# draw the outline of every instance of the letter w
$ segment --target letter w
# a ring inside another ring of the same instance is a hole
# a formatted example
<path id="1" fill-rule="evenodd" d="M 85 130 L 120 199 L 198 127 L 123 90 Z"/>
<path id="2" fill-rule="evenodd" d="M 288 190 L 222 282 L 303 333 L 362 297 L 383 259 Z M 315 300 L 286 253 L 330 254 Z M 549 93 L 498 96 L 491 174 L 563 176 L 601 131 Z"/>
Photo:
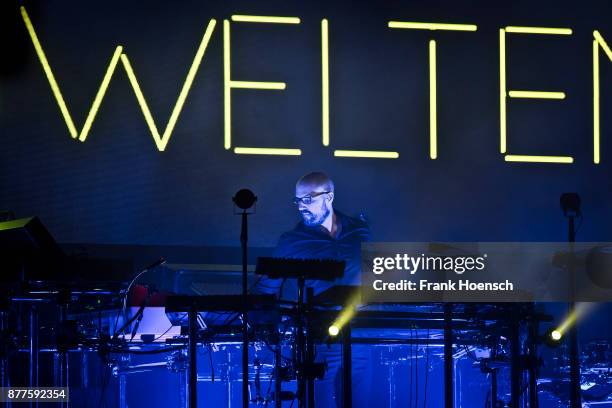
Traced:
<path id="1" fill-rule="evenodd" d="M 70 134 L 73 139 L 79 138 L 80 141 L 85 141 L 107 89 L 109 83 L 114 72 L 123 49 L 122 45 L 116 48 L 98 91 L 93 102 L 82 129 L 79 135 L 75 126 L 54 75 L 30 19 L 26 11 L 25 7 L 21 6 L 20 9 L 22 17 L 27 29 L 51 88 L 67 126 Z"/>
<path id="2" fill-rule="evenodd" d="M 196 73 L 202 60 L 211 36 L 216 24 L 215 20 L 211 19 L 208 25 L 190 68 L 187 76 L 162 136 L 160 136 L 159 132 L 137 80 L 133 70 L 126 54 L 121 54 L 121 61 L 126 71 L 131 84 L 148 126 L 152 134 L 159 151 L 164 151 L 167 145 L 188 94 Z"/>

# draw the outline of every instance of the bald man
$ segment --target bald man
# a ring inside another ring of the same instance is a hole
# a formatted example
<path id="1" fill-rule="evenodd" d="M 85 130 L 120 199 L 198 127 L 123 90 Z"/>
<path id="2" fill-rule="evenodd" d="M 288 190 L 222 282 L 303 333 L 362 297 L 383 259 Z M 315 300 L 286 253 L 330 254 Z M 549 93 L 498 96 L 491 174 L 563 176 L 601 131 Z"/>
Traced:
<path id="1" fill-rule="evenodd" d="M 316 294 L 334 285 L 358 285 L 360 281 L 360 258 L 361 242 L 370 240 L 370 229 L 364 220 L 347 216 L 334 208 L 335 188 L 333 181 L 323 172 L 312 172 L 301 177 L 296 183 L 294 202 L 302 220 L 291 230 L 282 234 L 273 255 L 279 257 L 311 259 L 337 259 L 346 261 L 344 277 L 333 282 L 315 281 L 312 285 Z M 341 388 L 342 375 L 339 369 L 341 364 L 341 354 L 339 345 L 326 346 L 317 346 L 316 361 L 326 361 L 328 369 L 324 379 L 315 381 L 315 403 L 317 408 L 343 408 Z M 353 345 L 353 363 L 353 407 L 357 408 L 374 406 L 370 403 L 371 361 L 371 354 L 367 346 Z"/>
<path id="2" fill-rule="evenodd" d="M 333 259 L 344 260 L 346 264 L 344 277 L 334 282 L 319 282 L 314 284 L 315 294 L 333 285 L 358 285 L 360 281 L 360 254 L 361 242 L 368 241 L 370 237 L 370 229 L 364 220 L 347 216 L 334 208 L 335 188 L 333 181 L 323 172 L 312 172 L 301 177 L 296 183 L 294 201 L 302 220 L 291 230 L 282 234 L 273 255 L 279 257 L 314 259 Z"/>

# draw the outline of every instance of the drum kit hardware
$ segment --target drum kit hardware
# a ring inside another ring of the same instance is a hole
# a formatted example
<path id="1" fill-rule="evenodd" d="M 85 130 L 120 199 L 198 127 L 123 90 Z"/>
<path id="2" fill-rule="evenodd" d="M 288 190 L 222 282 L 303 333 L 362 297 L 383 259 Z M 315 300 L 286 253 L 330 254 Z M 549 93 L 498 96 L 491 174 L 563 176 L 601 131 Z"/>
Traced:
<path id="1" fill-rule="evenodd" d="M 488 369 L 494 369 L 499 360 L 473 355 L 474 347 L 488 348 L 496 356 L 502 348 L 508 351 L 513 387 L 506 400 L 511 408 L 518 408 L 524 401 L 526 387 L 530 396 L 538 392 L 532 385 L 526 386 L 525 377 L 535 377 L 534 359 L 525 357 L 525 346 L 534 343 L 533 330 L 524 330 L 550 318 L 536 312 L 532 304 L 418 304 L 358 305 L 353 316 L 332 339 L 326 330 L 358 288 L 332 287 L 315 297 L 310 284 L 314 281 L 332 281 L 342 276 L 345 263 L 332 260 L 310 260 L 259 258 L 255 273 L 269 278 L 295 281 L 299 293 L 295 302 L 278 301 L 275 295 L 234 295 L 168 296 L 155 307 L 140 303 L 128 305 L 126 301 L 136 277 L 131 266 L 115 279 L 108 279 L 109 272 L 126 265 L 103 262 L 96 266 L 79 261 L 75 265 L 67 260 L 38 220 L 22 221 L 5 241 L 11 243 L 12 268 L 7 269 L 11 281 L 0 286 L 6 300 L 0 309 L 2 387 L 18 367 L 10 365 L 12 356 L 18 353 L 28 356 L 27 385 L 34 387 L 42 384 L 43 353 L 53 353 L 57 368 L 56 386 L 67 386 L 70 361 L 77 354 L 81 355 L 81 367 L 91 354 L 99 356 L 114 377 L 119 379 L 118 408 L 127 408 L 127 378 L 164 369 L 180 377 L 179 406 L 196 408 L 196 385 L 218 383 L 226 386 L 228 402 L 232 400 L 234 385 L 242 389 L 242 404 L 281 408 L 283 401 L 295 401 L 298 408 L 315 407 L 314 383 L 327 375 L 325 362 L 315 361 L 315 350 L 333 343 L 342 344 L 342 376 L 347 379 L 351 372 L 353 345 L 374 345 L 381 348 L 380 362 L 389 369 L 390 385 L 400 366 L 417 362 L 423 366 L 425 357 L 443 361 L 445 403 L 450 407 L 454 400 L 453 360 L 464 356 L 491 359 Z M 600 341 L 584 349 L 582 382 L 595 400 L 610 387 L 610 346 Z M 342 381 L 342 396 L 345 406 L 351 407 L 351 381 Z M 562 374 L 567 367 L 566 360 L 559 360 L 559 370 Z M 83 368 L 82 383 L 88 383 L 87 370 Z M 88 280 L 79 280 L 74 276 L 87 276 Z M 407 347 L 412 347 L 412 354 L 406 354 Z M 465 347 L 473 347 L 466 354 Z"/>

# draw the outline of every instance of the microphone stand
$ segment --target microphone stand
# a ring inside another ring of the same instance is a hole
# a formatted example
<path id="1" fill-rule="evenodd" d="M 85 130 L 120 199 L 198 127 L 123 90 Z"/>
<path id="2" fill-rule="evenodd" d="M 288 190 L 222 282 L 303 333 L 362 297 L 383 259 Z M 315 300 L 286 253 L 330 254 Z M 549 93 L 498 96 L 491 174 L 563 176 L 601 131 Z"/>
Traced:
<path id="1" fill-rule="evenodd" d="M 242 386 L 243 408 L 248 408 L 249 403 L 248 376 L 248 357 L 249 353 L 248 324 L 247 301 L 248 290 L 247 267 L 247 253 L 248 231 L 247 212 L 245 208 L 241 214 L 242 220 L 240 241 L 242 249 L 242 290 L 243 300 L 242 323 Z"/>
<path id="2" fill-rule="evenodd" d="M 571 298 L 568 307 L 569 316 L 575 315 L 575 293 L 574 280 L 575 276 L 574 245 L 576 236 L 575 225 L 575 218 L 581 216 L 580 205 L 580 199 L 577 193 L 564 193 L 561 197 L 560 202 L 564 214 L 568 219 L 568 238 L 570 253 L 570 262 L 568 268 L 568 275 L 570 279 L 570 292 Z M 569 339 L 570 375 L 570 408 L 582 408 L 580 382 L 580 368 L 578 344 L 577 321 L 574 321 L 569 330 Z"/>
<path id="3" fill-rule="evenodd" d="M 242 210 L 241 215 L 241 233 L 240 238 L 242 253 L 242 295 L 243 297 L 242 324 L 242 392 L 243 408 L 248 408 L 249 403 L 248 362 L 249 353 L 248 322 L 248 286 L 247 263 L 248 224 L 248 216 L 250 212 L 246 211 L 256 203 L 257 199 L 253 192 L 247 189 L 240 189 L 233 198 L 235 205 Z"/>
<path id="4" fill-rule="evenodd" d="M 570 408 L 582 408 L 581 400 L 580 377 L 580 369 L 578 344 L 577 321 L 574 322 L 569 329 L 569 343 L 570 365 Z M 568 240 L 570 247 L 571 255 L 571 262 L 569 268 L 569 273 L 572 280 L 570 284 L 572 288 L 572 296 L 574 293 L 573 284 L 575 271 L 574 264 L 575 223 L 575 215 L 568 215 Z M 575 315 L 575 307 L 574 296 L 572 297 L 568 306 L 570 316 Z"/>

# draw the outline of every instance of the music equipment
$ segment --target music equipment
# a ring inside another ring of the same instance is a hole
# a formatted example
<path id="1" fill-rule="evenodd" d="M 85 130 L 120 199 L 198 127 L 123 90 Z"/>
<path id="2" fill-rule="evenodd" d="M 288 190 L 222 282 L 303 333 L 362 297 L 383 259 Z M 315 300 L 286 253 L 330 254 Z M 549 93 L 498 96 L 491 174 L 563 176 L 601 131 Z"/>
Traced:
<path id="1" fill-rule="evenodd" d="M 3 272 L 0 276 L 0 286 L 6 291 L 10 288 L 14 292 L 27 291 L 45 292 L 52 292 L 59 289 L 64 289 L 74 292 L 106 292 L 115 293 L 126 282 L 133 273 L 133 265 L 130 260 L 118 259 L 103 259 L 66 255 L 38 217 L 28 217 L 0 223 L 0 257 L 3 263 Z"/>
<path id="2" fill-rule="evenodd" d="M 178 296 L 168 296 L 166 300 L 166 312 L 187 312 L 194 307 L 199 311 L 231 311 L 240 312 L 245 310 L 249 311 L 260 310 L 273 310 L 276 306 L 276 299 L 274 295 L 247 295 L 246 298 L 241 295 L 222 295 L 192 296 L 180 295 Z"/>
<path id="3" fill-rule="evenodd" d="M 258 257 L 255 273 L 261 275 L 266 275 L 271 279 L 286 278 L 331 281 L 342 277 L 344 273 L 345 261 L 329 259 L 306 259 L 288 258 Z"/>
<path id="4" fill-rule="evenodd" d="M 470 304 L 370 305 L 359 297 L 359 287 L 333 286 L 315 297 L 306 292 L 305 281 L 314 280 L 332 281 L 342 277 L 345 265 L 343 261 L 261 257 L 257 259 L 256 274 L 275 279 L 297 279 L 299 289 L 297 302 L 279 303 L 273 295 L 240 295 L 237 271 L 219 271 L 207 281 L 197 277 L 199 272 L 184 272 L 174 283 L 187 281 L 192 288 L 195 281 L 202 296 L 170 295 L 162 304 L 135 301 L 122 318 L 119 313 L 127 283 L 136 279 L 131 261 L 74 257 L 66 255 L 37 217 L 0 223 L 0 253 L 11 267 L 0 279 L 0 288 L 10 288 L 9 307 L 19 301 L 36 301 L 45 291 L 49 304 L 57 304 L 59 310 L 42 307 L 32 308 L 31 330 L 15 332 L 16 347 L 28 350 L 27 339 L 33 368 L 38 366 L 38 350 L 50 350 L 57 353 L 63 379 L 67 373 L 69 353 L 95 350 L 101 356 L 117 355 L 158 354 L 165 360 L 123 365 L 128 359 L 116 358 L 117 372 L 121 375 L 162 368 L 189 373 L 189 390 L 195 390 L 196 382 L 211 381 L 216 376 L 227 381 L 241 381 L 251 384 L 249 402 L 259 404 L 272 404 L 272 393 L 279 399 L 273 402 L 279 408 L 283 393 L 281 382 L 298 379 L 297 397 L 300 407 L 311 400 L 315 366 L 313 355 L 315 345 L 325 342 L 343 341 L 343 376 L 350 372 L 350 344 L 384 345 L 379 357 L 391 374 L 402 364 L 412 364 L 415 357 L 406 357 L 405 346 L 416 346 L 420 358 L 429 356 L 422 346 L 437 348 L 435 355 L 449 361 L 464 355 L 482 361 L 481 356 L 466 347 L 483 347 L 498 354 L 488 354 L 488 367 L 494 370 L 502 364 L 510 367 L 517 384 L 522 381 L 525 357 L 516 346 L 520 338 L 518 330 L 545 319 L 529 307 L 514 305 Z M 593 399 L 609 394 L 610 348 L 608 343 L 601 342 L 587 345 L 583 375 L 595 385 L 588 390 Z M 359 305 L 337 340 L 330 339 L 324 330 L 338 317 L 339 307 Z M 196 371 L 196 350 L 207 347 L 210 359 L 210 374 Z M 40 321 L 56 334 L 48 344 L 36 331 Z M 246 349 L 256 350 L 251 360 L 238 364 Z M 51 322 L 41 311 L 48 311 L 63 316 Z M 445 384 L 452 384 L 452 371 L 445 372 Z M 249 315 L 247 336 L 240 328 L 245 326 L 244 315 Z M 530 330 L 524 337 L 535 341 L 536 330 Z M 343 397 L 349 398 L 350 386 L 348 381 Z M 269 385 L 274 379 L 276 383 L 273 393 Z M 215 294 L 227 289 L 227 295 Z M 106 292 L 108 302 L 101 297 Z"/>

